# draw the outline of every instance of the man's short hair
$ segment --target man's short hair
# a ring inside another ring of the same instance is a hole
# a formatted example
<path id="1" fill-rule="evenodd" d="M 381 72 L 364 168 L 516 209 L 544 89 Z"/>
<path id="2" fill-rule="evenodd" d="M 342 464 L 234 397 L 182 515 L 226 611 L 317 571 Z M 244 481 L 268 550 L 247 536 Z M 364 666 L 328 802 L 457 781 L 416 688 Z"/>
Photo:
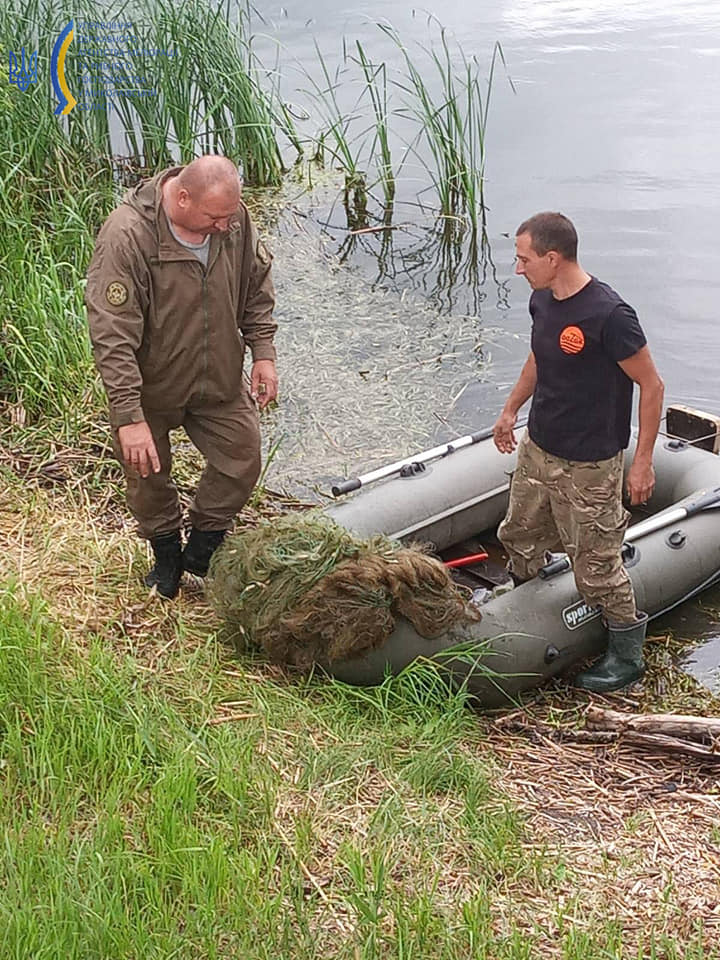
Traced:
<path id="1" fill-rule="evenodd" d="M 573 224 L 566 216 L 558 212 L 541 212 L 524 221 L 517 229 L 516 236 L 526 233 L 530 235 L 532 248 L 538 255 L 543 256 L 550 251 L 556 251 L 569 261 L 576 261 L 578 240 L 577 233 Z"/>

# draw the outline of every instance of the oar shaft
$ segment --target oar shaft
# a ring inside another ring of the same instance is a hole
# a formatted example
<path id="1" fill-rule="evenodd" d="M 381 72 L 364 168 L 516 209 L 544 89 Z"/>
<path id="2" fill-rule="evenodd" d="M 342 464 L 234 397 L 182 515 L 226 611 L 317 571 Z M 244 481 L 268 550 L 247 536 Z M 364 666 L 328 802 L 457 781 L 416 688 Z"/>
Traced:
<path id="1" fill-rule="evenodd" d="M 696 499 L 691 502 L 655 516 L 634 525 L 628 529 L 625 538 L 625 542 L 633 542 L 642 537 L 678 522 L 712 507 L 720 507 L 720 487 L 716 487 L 702 494 Z"/>
<path id="2" fill-rule="evenodd" d="M 423 464 L 430 460 L 443 456 L 455 450 L 469 445 L 473 442 L 470 435 L 458 439 L 449 444 L 444 444 L 369 472 L 361 476 L 344 481 L 332 486 L 332 494 L 336 497 L 398 473 L 405 467 L 409 467 L 414 464 Z M 452 451 L 448 448 L 452 446 Z"/>
<path id="3" fill-rule="evenodd" d="M 451 454 L 458 450 L 490 438 L 493 434 L 493 427 L 488 427 L 437 446 L 379 468 L 360 476 L 343 481 L 331 487 L 332 494 L 336 497 L 398 473 L 405 467 L 410 467 L 414 464 L 423 464 L 431 460 Z M 517 422 L 516 429 L 523 427 L 528 420 L 524 419 Z"/>
<path id="4" fill-rule="evenodd" d="M 647 535 L 672 524 L 683 520 L 689 515 L 685 508 L 679 507 L 668 512 L 652 517 L 633 525 L 628 529 L 624 538 L 625 542 L 633 542 Z"/>

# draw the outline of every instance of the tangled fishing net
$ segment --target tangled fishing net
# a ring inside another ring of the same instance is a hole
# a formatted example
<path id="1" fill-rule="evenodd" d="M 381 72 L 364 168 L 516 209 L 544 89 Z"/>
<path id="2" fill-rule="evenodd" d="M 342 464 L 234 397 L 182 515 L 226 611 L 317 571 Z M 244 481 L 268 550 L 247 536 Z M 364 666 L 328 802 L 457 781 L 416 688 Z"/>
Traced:
<path id="1" fill-rule="evenodd" d="M 361 541 L 318 510 L 303 514 L 293 514 L 263 523 L 257 528 L 229 536 L 213 558 L 207 588 L 213 607 L 238 635 L 242 643 L 262 649 L 270 659 L 306 668 L 315 662 L 322 664 L 353 657 L 384 643 L 394 629 L 397 615 L 405 617 L 423 637 L 438 636 L 460 620 L 479 619 L 445 568 L 419 545 L 405 546 L 380 535 Z"/>

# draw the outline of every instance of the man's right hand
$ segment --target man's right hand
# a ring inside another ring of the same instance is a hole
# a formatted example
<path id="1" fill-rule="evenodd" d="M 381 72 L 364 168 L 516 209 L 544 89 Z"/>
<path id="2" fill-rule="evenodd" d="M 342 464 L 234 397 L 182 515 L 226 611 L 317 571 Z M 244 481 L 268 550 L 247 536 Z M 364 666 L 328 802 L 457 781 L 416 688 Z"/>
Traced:
<path id="1" fill-rule="evenodd" d="M 142 421 L 125 425 L 118 428 L 118 439 L 125 464 L 145 478 L 152 472 L 159 473 L 161 468 L 157 451 L 151 431 L 146 421 Z"/>
<path id="2" fill-rule="evenodd" d="M 493 438 L 496 448 L 502 453 L 512 453 L 517 446 L 514 434 L 514 428 L 518 415 L 503 411 L 493 427 Z"/>

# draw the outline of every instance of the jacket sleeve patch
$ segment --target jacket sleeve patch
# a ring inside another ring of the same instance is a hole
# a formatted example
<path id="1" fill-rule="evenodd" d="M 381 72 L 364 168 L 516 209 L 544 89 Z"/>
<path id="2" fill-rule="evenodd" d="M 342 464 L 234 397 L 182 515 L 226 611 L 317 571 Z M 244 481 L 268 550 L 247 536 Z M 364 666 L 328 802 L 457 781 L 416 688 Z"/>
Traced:
<path id="1" fill-rule="evenodd" d="M 266 265 L 270 263 L 272 259 L 272 255 L 267 247 L 259 238 L 256 245 L 256 255 L 262 264 Z"/>
<path id="2" fill-rule="evenodd" d="M 128 289 L 126 285 L 118 281 L 114 281 L 107 286 L 106 293 L 106 298 L 109 304 L 113 306 L 121 306 L 128 300 Z"/>

